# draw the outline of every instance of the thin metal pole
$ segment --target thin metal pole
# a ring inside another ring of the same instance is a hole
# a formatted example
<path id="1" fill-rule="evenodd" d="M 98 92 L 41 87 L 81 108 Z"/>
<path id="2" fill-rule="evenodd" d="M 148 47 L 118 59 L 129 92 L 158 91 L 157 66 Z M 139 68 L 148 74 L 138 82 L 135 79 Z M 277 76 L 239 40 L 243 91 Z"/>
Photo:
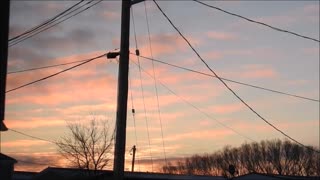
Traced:
<path id="1" fill-rule="evenodd" d="M 133 154 L 132 161 L 132 166 L 131 171 L 134 172 L 135 156 L 136 150 L 136 148 L 135 144 L 132 148 L 133 153 L 132 156 Z"/>
<path id="2" fill-rule="evenodd" d="M 116 127 L 116 132 L 114 158 L 114 178 L 118 180 L 124 180 L 124 169 L 125 155 L 126 133 L 127 106 L 128 90 L 128 82 L 129 60 L 129 43 L 130 21 L 130 0 L 122 0 L 122 4 L 121 27 L 121 33 L 120 56 L 119 64 L 118 83 L 118 89 L 117 104 Z"/>

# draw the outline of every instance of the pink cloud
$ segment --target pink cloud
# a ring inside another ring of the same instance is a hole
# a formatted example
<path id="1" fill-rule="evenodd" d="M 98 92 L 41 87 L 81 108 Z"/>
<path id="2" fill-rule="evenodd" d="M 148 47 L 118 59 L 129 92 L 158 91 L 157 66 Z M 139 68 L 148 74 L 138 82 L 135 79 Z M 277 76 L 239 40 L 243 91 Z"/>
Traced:
<path id="1" fill-rule="evenodd" d="M 108 11 L 104 11 L 102 14 L 102 16 L 108 20 L 112 20 L 119 19 L 121 16 L 119 12 Z"/>
<path id="2" fill-rule="evenodd" d="M 80 111 L 82 113 L 87 112 L 88 114 L 90 113 L 100 111 L 110 111 L 116 109 L 116 104 L 114 103 L 102 103 L 100 104 L 84 105 L 80 105 L 70 106 L 65 108 L 61 108 L 57 109 L 57 112 L 62 115 L 70 115 L 79 114 Z"/>
<path id="3" fill-rule="evenodd" d="M 239 103 L 235 103 L 237 104 L 231 104 L 221 105 L 217 105 L 209 107 L 210 111 L 211 111 L 216 114 L 228 114 L 236 112 L 238 112 L 244 109 L 244 108 L 243 104 Z"/>
<path id="4" fill-rule="evenodd" d="M 223 53 L 222 53 L 218 51 L 212 51 L 210 52 L 209 52 L 204 55 L 206 59 L 214 60 L 219 59 L 221 59 L 223 57 Z"/>
<path id="5" fill-rule="evenodd" d="M 304 53 L 308 55 L 318 56 L 319 58 L 319 48 L 313 47 L 315 48 L 305 48 L 301 51 Z"/>
<path id="6" fill-rule="evenodd" d="M 43 146 L 49 144 L 49 142 L 42 141 L 38 140 L 14 140 L 16 141 L 2 142 L 2 147 L 5 148 L 17 148 L 26 147 Z"/>
<path id="7" fill-rule="evenodd" d="M 237 36 L 234 34 L 226 32 L 225 32 L 210 31 L 206 33 L 209 38 L 217 40 L 233 40 L 237 39 Z"/>
<path id="8" fill-rule="evenodd" d="M 230 130 L 221 129 L 218 129 L 214 130 L 203 130 L 188 132 L 176 134 L 169 137 L 166 137 L 165 140 L 167 142 L 183 140 L 187 139 L 190 140 L 202 140 L 214 138 L 223 138 L 226 136 L 228 136 L 233 134 L 235 133 Z"/>
<path id="9" fill-rule="evenodd" d="M 249 79 L 247 78 L 254 79 L 271 79 L 277 77 L 278 77 L 278 73 L 275 71 L 273 67 L 267 65 L 255 64 L 250 64 L 241 67 L 238 69 L 231 72 L 223 73 L 220 74 L 221 77 L 226 77 L 239 79 L 240 76 L 240 78 Z"/>
<path id="10" fill-rule="evenodd" d="M 5 122 L 8 127 L 15 129 L 29 129 L 41 127 L 46 127 L 59 126 L 63 126 L 65 125 L 65 121 L 52 118 L 33 118 L 35 117 L 28 119 L 27 121 L 25 120 L 17 120 L 7 119 L 6 122 Z"/>
<path id="11" fill-rule="evenodd" d="M 115 78 L 109 75 L 101 75 L 93 70 L 86 69 L 79 69 L 69 73 L 63 74 L 59 77 L 51 78 L 50 82 L 46 82 L 44 86 L 40 83 L 37 85 L 27 87 L 12 93 L 19 93 L 13 95 L 9 94 L 7 97 L 7 104 L 22 104 L 26 103 L 30 104 L 47 105 L 56 105 L 64 103 L 69 102 L 89 101 L 93 99 L 101 99 L 101 97 L 109 98 L 110 94 L 115 94 L 116 90 L 114 89 L 116 81 Z M 11 81 L 11 86 L 9 89 L 12 87 L 17 87 L 17 85 L 12 85 L 13 84 L 24 84 Z M 86 89 L 86 91 L 79 91 L 82 89 Z M 36 74 L 30 76 L 38 76 Z M 68 84 L 68 88 L 66 88 L 66 84 Z M 93 79 L 87 78 L 89 77 Z"/>
<path id="12" fill-rule="evenodd" d="M 151 35 L 151 39 L 152 51 L 154 57 L 161 55 L 166 55 L 176 53 L 180 51 L 180 52 L 184 52 L 189 49 L 188 45 L 185 42 L 179 35 L 175 34 L 158 34 L 154 35 Z M 138 39 L 140 54 L 144 56 L 150 57 L 150 48 L 148 38 L 148 36 L 141 36 L 136 39 Z M 190 36 L 189 35 L 188 39 L 191 43 L 197 45 L 201 44 L 201 40 L 197 38 Z M 118 44 L 119 40 L 113 40 L 113 44 Z"/>
<path id="13" fill-rule="evenodd" d="M 45 153 L 9 153 L 9 155 L 17 160 L 18 162 L 15 166 L 15 171 L 25 171 L 38 172 L 48 167 L 65 167 L 67 164 L 65 158 L 61 158 L 61 157 L 58 153 L 54 152 L 47 152 Z"/>
<path id="14" fill-rule="evenodd" d="M 312 14 L 319 15 L 319 3 L 317 4 L 313 4 L 307 5 L 303 7 L 303 11 L 308 14 Z"/>
<path id="15" fill-rule="evenodd" d="M 280 25 L 281 27 L 286 26 L 288 26 L 298 21 L 297 20 L 294 16 L 282 15 L 278 15 L 280 16 L 269 16 L 257 18 L 256 20 L 259 21 L 269 24 L 274 25 Z"/>
<path id="16" fill-rule="evenodd" d="M 274 70 L 270 69 L 262 69 L 260 70 L 253 70 L 247 71 L 241 74 L 240 76 L 244 78 L 273 78 L 277 76 L 277 74 Z"/>

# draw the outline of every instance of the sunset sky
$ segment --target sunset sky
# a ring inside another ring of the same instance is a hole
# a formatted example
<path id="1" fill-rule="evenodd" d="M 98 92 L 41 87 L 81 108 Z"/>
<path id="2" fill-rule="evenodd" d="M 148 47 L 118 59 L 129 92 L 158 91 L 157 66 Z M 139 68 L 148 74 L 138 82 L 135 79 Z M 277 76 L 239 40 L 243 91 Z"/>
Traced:
<path id="1" fill-rule="evenodd" d="M 278 31 L 240 19 L 191 1 L 158 1 L 159 5 L 210 66 L 221 77 L 266 88 L 319 100 L 319 43 Z M 286 138 L 255 115 L 216 79 L 155 62 L 155 68 L 165 147 L 168 160 L 173 160 L 194 154 L 209 153 L 220 150 L 227 145 L 238 146 L 246 142 Z M 115 123 L 118 69 L 118 61 L 104 57 L 49 79 L 6 94 L 6 106 L 5 123 L 10 128 L 40 138 L 56 141 L 67 133 L 66 123 L 79 122 L 87 123 L 93 117 L 107 121 L 113 127 Z M 8 71 L 13 71 L 86 59 L 120 48 L 121 1 L 103 1 L 95 6 L 44 32 L 9 48 Z M 140 58 L 141 67 L 146 71 L 141 71 L 146 112 L 145 116 L 140 83 L 139 69 L 135 64 L 138 58 L 130 55 L 130 75 L 131 87 L 129 91 L 128 101 L 126 170 L 130 170 L 131 155 L 129 151 L 133 145 L 137 145 L 137 158 L 140 163 L 136 167 L 143 171 L 151 171 L 150 152 L 154 161 L 154 171 L 158 170 L 164 158 L 154 81 L 147 73 L 153 74 L 152 64 L 150 60 Z M 266 119 L 280 129 L 303 144 L 319 147 L 319 101 L 312 101 L 279 94 L 234 83 L 226 82 L 232 89 Z M 146 4 L 150 28 L 152 52 L 155 59 L 210 74 L 210 72 L 163 16 L 152 1 L 133 5 L 133 11 L 137 36 L 137 42 L 141 55 L 151 58 L 149 46 L 145 9 Z M 246 17 L 311 37 L 319 40 L 319 1 L 205 1 L 207 3 Z M 39 171 L 48 166 L 61 166 L 64 162 L 59 156 L 55 144 L 27 137 L 11 131 L 2 132 L 1 152 L 18 159 L 17 170 Z M 77 1 L 17 1 L 11 1 L 10 18 L 10 39 L 56 15 L 76 3 Z M 7 75 L 7 90 L 46 76 L 72 66 L 68 65 L 53 68 Z M 135 52 L 133 26 L 130 28 L 130 51 Z M 131 92 L 136 115 L 136 128 L 135 130 L 131 110 Z M 149 126 L 150 146 L 147 137 L 146 118 Z M 18 160 L 38 163 L 47 165 L 27 164 Z M 134 141 L 136 129 L 138 142 Z M 236 133 L 224 126 L 232 128 Z"/>

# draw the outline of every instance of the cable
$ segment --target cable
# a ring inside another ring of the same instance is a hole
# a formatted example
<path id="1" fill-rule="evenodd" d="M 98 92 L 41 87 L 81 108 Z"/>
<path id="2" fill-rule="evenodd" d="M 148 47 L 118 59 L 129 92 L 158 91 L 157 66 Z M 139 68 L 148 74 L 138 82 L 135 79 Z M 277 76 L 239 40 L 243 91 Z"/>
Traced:
<path id="1" fill-rule="evenodd" d="M 17 39 L 13 42 L 10 42 L 9 47 L 19 43 L 34 36 L 35 35 L 40 33 L 48 29 L 49 29 L 54 26 L 61 23 L 62 22 L 78 14 L 83 11 L 80 11 L 77 13 L 55 24 L 52 24 L 63 18 L 78 10 L 94 1 L 92 0 L 84 4 L 77 8 L 65 14 L 60 17 L 58 17 L 53 20 L 49 22 L 45 25 L 43 25 L 38 28 L 34 28 L 34 30 L 29 32 L 29 35 L 24 36 L 19 39 Z M 37 31 L 39 32 L 36 32 Z M 35 34 L 32 34 L 33 33 Z"/>
<path id="2" fill-rule="evenodd" d="M 320 102 L 320 100 L 312 98 L 302 96 L 289 93 L 280 91 L 267 88 L 255 85 L 250 84 L 237 81 L 225 78 L 224 78 L 220 76 L 220 78 L 226 81 L 250 87 L 267 91 L 280 94 L 285 95 L 296 98 L 298 98 L 315 102 Z M 181 69 L 191 72 L 207 76 L 217 78 L 217 77 L 211 74 L 206 73 L 198 71 L 184 67 L 176 65 L 159 60 L 152 58 L 140 55 L 141 58 L 153 61 L 170 66 Z M 131 53 L 129 54 L 133 54 L 135 53 Z"/>
<path id="3" fill-rule="evenodd" d="M 67 9 L 53 17 L 54 18 L 49 19 L 38 25 L 18 35 L 14 37 L 9 39 L 9 42 L 19 38 L 40 28 L 47 24 L 51 23 L 54 20 L 58 18 L 58 17 L 63 15 L 72 9 L 77 6 L 85 0 L 82 0 L 80 1 Z"/>
<path id="4" fill-rule="evenodd" d="M 42 141 L 51 143 L 59 146 L 60 145 L 64 145 L 76 147 L 80 147 L 79 146 L 71 145 L 72 144 L 67 144 L 60 142 L 50 140 L 42 138 L 27 134 L 23 132 L 9 128 L 7 129 L 18 134 L 34 139 Z"/>
<path id="5" fill-rule="evenodd" d="M 129 70 L 129 81 L 130 95 L 131 99 L 132 113 L 134 127 L 135 141 L 135 145 L 140 148 L 138 144 L 137 135 L 136 125 L 135 110 L 133 98 L 132 88 L 132 84 L 131 80 L 132 81 L 130 72 L 130 68 Z M 138 153 L 136 153 L 138 164 L 139 172 L 140 170 L 140 161 L 138 155 Z"/>
<path id="6" fill-rule="evenodd" d="M 224 78 L 220 76 L 220 78 L 226 81 L 250 87 L 267 91 L 284 95 L 296 98 L 307 100 L 315 102 L 320 102 L 320 100 L 318 99 L 307 97 L 290 93 L 272 89 L 259 86 L 246 83 Z M 180 69 L 182 69 L 191 72 L 207 76 L 217 78 L 214 75 L 202 72 L 188 68 L 169 63 L 159 60 L 141 55 L 138 56 L 144 59 L 153 61 L 170 66 Z M 74 61 L 60 64 L 56 64 L 52 65 L 39 67 L 14 71 L 8 72 L 7 74 L 21 73 L 24 72 L 37 70 L 55 67 L 67 65 L 85 61 L 87 60 L 80 60 L 78 61 Z M 129 54 L 136 55 L 135 53 L 131 53 Z"/>
<path id="7" fill-rule="evenodd" d="M 57 144 L 57 142 L 41 138 L 34 136 L 21 132 L 20 131 L 9 128 L 10 129 L 7 129 L 11 131 L 22 135 L 25 136 L 35 139 L 42 141 L 49 142 L 50 143 Z"/>
<path id="8" fill-rule="evenodd" d="M 156 78 L 154 65 L 154 61 L 152 61 L 152 67 L 154 80 L 154 84 L 155 90 L 157 101 L 158 115 L 160 126 L 162 142 L 164 156 L 166 165 L 168 165 L 166 153 L 166 151 L 164 139 L 163 128 L 161 115 L 160 108 L 159 99 L 157 83 Z M 146 21 L 148 33 L 149 47 L 151 57 L 153 58 L 153 54 L 151 40 L 150 30 L 149 23 L 148 14 L 147 12 L 146 1 L 144 1 L 144 5 Z"/>
<path id="9" fill-rule="evenodd" d="M 207 4 L 198 0 L 192 0 L 198 3 L 206 6 L 220 11 L 233 16 L 243 19 L 252 23 L 253 23 L 268 27 L 272 29 L 277 31 L 286 33 L 299 37 L 310 40 L 314 41 L 319 43 L 320 41 L 320 40 L 310 37 L 299 34 L 292 31 L 282 29 L 265 23 L 253 20 L 243 16 L 227 11 L 215 6 Z"/>
<path id="10" fill-rule="evenodd" d="M 141 93 L 143 102 L 144 110 L 145 119 L 147 131 L 147 135 L 148 139 L 149 149 L 151 163 L 152 173 L 153 171 L 153 160 L 151 150 L 150 136 L 149 131 L 148 119 L 147 118 L 146 108 L 144 96 L 144 90 L 142 82 L 141 68 L 139 56 L 137 54 L 136 58 L 137 56 L 139 71 L 140 83 L 141 89 Z M 135 40 L 136 50 L 138 50 L 137 40 L 136 37 L 136 33 L 135 26 L 134 17 L 132 18 L 133 20 L 133 25 Z M 133 9 L 131 9 L 132 14 L 133 16 Z"/>
<path id="11" fill-rule="evenodd" d="M 104 0 L 100 0 L 86 8 L 81 10 L 74 14 L 70 16 L 65 19 L 45 28 L 37 32 L 36 33 L 21 39 L 22 40 L 18 40 L 13 43 L 9 45 L 9 47 L 13 46 L 19 43 L 36 35 L 46 30 L 51 28 L 52 27 L 57 25 L 75 16 L 84 11 L 85 11 L 94 6 Z M 84 5 L 90 4 L 89 3 L 93 2 L 93 0 L 88 2 Z M 83 7 L 82 5 L 80 8 Z"/>
<path id="12" fill-rule="evenodd" d="M 55 17 L 47 22 L 45 23 L 43 23 L 35 27 L 23 36 L 19 38 L 15 39 L 11 41 L 9 41 L 9 47 L 19 43 L 34 36 L 35 35 L 44 31 L 51 28 L 52 27 L 60 23 L 61 22 L 59 22 L 55 24 L 54 23 L 63 18 L 78 10 L 87 5 L 91 3 L 94 0 L 92 0 L 88 2 L 87 3 L 80 6 L 75 9 L 64 14 L 59 17 Z M 71 15 L 70 19 L 72 17 Z M 67 17 L 66 21 L 68 19 Z M 65 20 L 61 21 L 62 22 Z"/>
<path id="13" fill-rule="evenodd" d="M 256 111 L 247 103 L 234 91 L 214 72 L 206 62 L 194 48 L 186 38 L 172 22 L 168 17 L 162 10 L 155 0 L 153 0 L 155 4 L 156 4 L 158 8 L 165 17 L 173 27 L 185 41 L 193 51 L 204 64 L 218 79 L 231 93 L 247 107 L 262 120 L 274 129 L 279 132 L 283 135 L 301 146 L 316 152 L 319 153 L 320 153 L 320 151 L 315 150 L 301 143 L 290 136 L 278 128 L 263 117 Z"/>
<path id="14" fill-rule="evenodd" d="M 165 88 L 171 93 L 177 97 L 185 103 L 190 106 L 204 115 L 208 118 L 215 121 L 222 126 L 232 131 L 245 139 L 247 139 L 251 141 L 256 142 L 256 141 L 244 135 L 232 128 L 219 121 L 215 119 L 207 113 L 203 111 L 199 108 L 188 101 L 184 98 L 180 96 L 172 90 L 162 82 L 158 79 L 157 81 Z M 141 68 L 146 74 L 152 78 L 155 78 L 152 75 L 142 68 Z M 133 61 L 132 61 L 135 65 L 139 66 L 138 64 Z"/>
<path id="15" fill-rule="evenodd" d="M 45 77 L 39 79 L 25 84 L 12 89 L 6 91 L 6 93 L 8 93 L 22 88 L 33 84 L 50 78 L 58 75 L 64 72 L 66 72 L 70 70 L 85 64 L 90 62 L 94 60 L 102 57 L 106 55 L 106 53 L 101 55 L 100 55 L 90 59 L 86 60 L 83 62 L 74 66 L 68 68 L 58 72 Z"/>
<path id="16" fill-rule="evenodd" d="M 50 65 L 46 66 L 38 67 L 27 69 L 20 70 L 14 71 L 10 71 L 6 74 L 12 74 L 25 72 L 38 70 L 50 68 L 55 67 L 63 66 L 76 63 L 83 62 L 87 60 L 80 60 L 78 61 L 74 61 L 65 63 Z"/>

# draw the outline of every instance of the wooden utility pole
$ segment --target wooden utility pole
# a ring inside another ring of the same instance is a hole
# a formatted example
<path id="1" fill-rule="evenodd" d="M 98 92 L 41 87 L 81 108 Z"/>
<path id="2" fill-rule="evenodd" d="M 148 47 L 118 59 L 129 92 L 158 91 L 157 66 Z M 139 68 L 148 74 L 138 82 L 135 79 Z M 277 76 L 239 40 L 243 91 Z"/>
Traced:
<path id="1" fill-rule="evenodd" d="M 128 82 L 129 60 L 129 44 L 130 22 L 130 12 L 131 0 L 122 0 L 122 4 L 121 27 L 121 36 L 119 68 L 118 79 L 118 90 L 117 103 L 116 126 L 115 148 L 114 155 L 114 168 L 113 166 L 114 174 L 114 179 L 120 180 L 124 180 L 124 171 L 125 155 L 126 133 L 127 104 L 128 92 Z"/>
<path id="2" fill-rule="evenodd" d="M 3 121 L 4 121 L 5 113 L 5 96 L 6 86 L 7 66 L 8 48 L 8 44 L 9 24 L 9 16 L 10 4 L 10 0 L 1 0 L 0 11 L 0 22 L 1 26 L 0 35 L 0 131 L 6 131 L 7 129 Z"/>
<path id="3" fill-rule="evenodd" d="M 126 129 L 127 109 L 128 87 L 129 58 L 129 46 L 130 24 L 130 9 L 131 5 L 144 1 L 145 0 L 122 0 L 121 25 L 121 30 L 120 53 L 119 67 L 118 80 L 118 88 L 117 103 L 116 126 L 115 148 L 114 155 L 114 168 L 113 166 L 114 174 L 114 179 L 119 180 L 123 180 L 124 178 L 125 149 L 126 139 Z"/>
<path id="4" fill-rule="evenodd" d="M 134 172 L 135 156 L 136 151 L 136 147 L 135 144 L 132 148 L 132 157 L 133 155 L 132 160 L 132 166 L 131 171 Z"/>

